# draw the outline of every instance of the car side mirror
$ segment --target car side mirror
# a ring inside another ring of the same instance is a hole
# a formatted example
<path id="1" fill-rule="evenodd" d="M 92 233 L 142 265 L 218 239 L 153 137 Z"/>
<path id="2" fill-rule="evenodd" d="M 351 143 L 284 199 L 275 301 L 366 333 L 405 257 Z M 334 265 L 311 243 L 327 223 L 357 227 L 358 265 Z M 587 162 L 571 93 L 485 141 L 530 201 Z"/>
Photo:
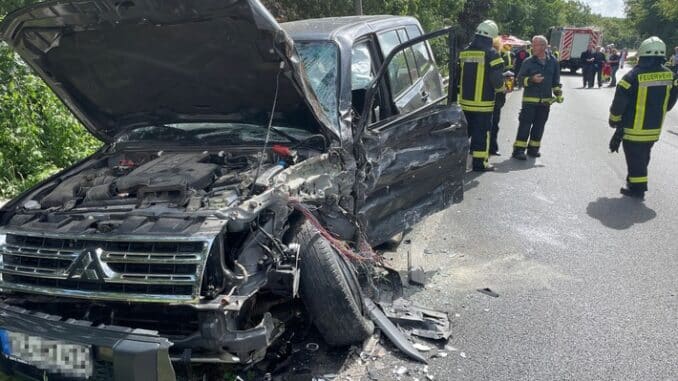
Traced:
<path id="1" fill-rule="evenodd" d="M 449 52 L 448 71 L 449 73 L 447 99 L 449 104 L 453 103 L 457 101 L 457 91 L 455 91 L 457 82 L 456 67 L 457 56 L 456 49 L 456 35 L 453 27 L 450 27 L 426 34 L 409 40 L 395 47 L 388 55 L 370 83 L 368 84 L 363 106 L 364 114 L 360 119 L 356 129 L 355 140 L 359 140 L 364 132 L 371 119 L 370 115 L 381 81 L 387 79 L 388 68 L 395 57 L 404 50 L 420 43 L 428 41 L 446 35 L 448 36 L 448 48 Z"/>

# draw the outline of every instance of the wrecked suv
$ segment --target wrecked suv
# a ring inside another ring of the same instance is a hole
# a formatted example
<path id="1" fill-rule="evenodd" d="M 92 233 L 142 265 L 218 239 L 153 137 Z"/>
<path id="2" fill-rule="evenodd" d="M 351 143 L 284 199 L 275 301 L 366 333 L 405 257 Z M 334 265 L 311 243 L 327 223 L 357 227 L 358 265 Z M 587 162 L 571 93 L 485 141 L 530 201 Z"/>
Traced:
<path id="1" fill-rule="evenodd" d="M 468 144 L 464 116 L 445 88 L 427 39 L 452 33 L 446 30 L 425 36 L 414 18 L 385 16 L 321 19 L 279 24 L 257 0 L 105 0 L 57 1 L 30 6 L 7 16 L 0 29 L 2 37 L 49 86 L 85 127 L 105 144 L 96 153 L 35 186 L 0 209 L 0 323 L 4 369 L 35 369 L 83 380 L 111 373 L 116 380 L 174 380 L 178 364 L 245 364 L 259 361 L 283 331 L 298 300 L 329 345 L 346 345 L 365 339 L 374 327 L 365 314 L 355 264 L 374 260 L 371 249 L 432 213 L 461 200 Z"/>

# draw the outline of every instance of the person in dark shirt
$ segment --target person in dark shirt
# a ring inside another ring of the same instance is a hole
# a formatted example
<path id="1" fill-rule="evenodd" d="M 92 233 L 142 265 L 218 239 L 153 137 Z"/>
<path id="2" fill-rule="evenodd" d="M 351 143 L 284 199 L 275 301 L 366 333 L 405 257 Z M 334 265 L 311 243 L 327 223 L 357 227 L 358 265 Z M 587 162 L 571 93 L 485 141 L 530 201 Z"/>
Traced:
<path id="1" fill-rule="evenodd" d="M 525 46 L 521 46 L 520 48 L 515 55 L 515 71 L 513 71 L 517 74 L 519 72 L 523 62 L 530 57 L 530 55 Z M 522 88 L 522 84 L 518 82 L 516 84 L 517 89 L 518 88 Z"/>
<path id="2" fill-rule="evenodd" d="M 594 54 L 594 73 L 597 77 L 598 88 L 601 88 L 603 85 L 603 67 L 606 61 L 606 58 L 602 47 L 598 47 L 596 52 Z"/>
<path id="3" fill-rule="evenodd" d="M 611 75 L 611 81 L 609 87 L 615 87 L 617 82 L 616 79 L 616 74 L 619 69 L 620 65 L 620 61 L 621 57 L 619 53 L 618 53 L 616 49 L 612 48 L 610 56 L 608 60 L 612 70 Z"/>
<path id="4" fill-rule="evenodd" d="M 594 54 L 594 48 L 593 44 L 590 44 L 588 50 L 582 52 L 580 58 L 582 66 L 583 82 L 583 88 L 592 88 L 594 81 L 594 63 L 595 59 Z"/>

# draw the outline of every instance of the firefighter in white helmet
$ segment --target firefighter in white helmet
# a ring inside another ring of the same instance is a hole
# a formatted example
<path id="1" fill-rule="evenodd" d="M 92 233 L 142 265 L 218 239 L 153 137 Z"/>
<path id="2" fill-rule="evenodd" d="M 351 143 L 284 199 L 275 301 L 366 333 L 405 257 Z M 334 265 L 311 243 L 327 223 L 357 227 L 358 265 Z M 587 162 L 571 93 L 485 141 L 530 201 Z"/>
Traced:
<path id="1" fill-rule="evenodd" d="M 493 47 L 493 39 L 497 37 L 499 33 L 497 25 L 493 20 L 486 20 L 478 25 L 473 39 L 466 49 L 460 53 L 459 101 L 468 122 L 469 134 L 471 138 L 471 151 L 474 171 L 490 171 L 494 169 L 488 162 L 489 156 L 489 144 L 496 93 L 505 91 L 503 76 L 504 68 L 504 61 Z"/>
<path id="2" fill-rule="evenodd" d="M 642 199 L 648 188 L 648 167 L 652 147 L 659 139 L 664 118 L 667 111 L 673 108 L 678 97 L 678 76 L 663 66 L 665 62 L 666 46 L 659 37 L 651 37 L 642 42 L 638 50 L 639 61 L 637 65 L 618 82 L 614 99 L 610 110 L 609 125 L 617 129 L 610 142 L 609 148 L 613 152 L 618 152 L 619 146 L 623 144 L 628 172 L 625 186 L 619 191 L 625 196 Z"/>

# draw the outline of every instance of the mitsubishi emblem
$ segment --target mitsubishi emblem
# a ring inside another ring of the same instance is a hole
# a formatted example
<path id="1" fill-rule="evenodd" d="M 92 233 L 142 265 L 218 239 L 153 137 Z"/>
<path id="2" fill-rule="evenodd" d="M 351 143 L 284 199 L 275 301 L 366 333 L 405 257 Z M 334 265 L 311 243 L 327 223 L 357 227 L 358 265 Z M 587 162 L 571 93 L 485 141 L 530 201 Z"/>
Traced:
<path id="1" fill-rule="evenodd" d="M 69 279 L 81 280 L 98 281 L 102 282 L 106 279 L 109 279 L 115 275 L 115 273 L 108 265 L 101 261 L 101 256 L 104 251 L 100 248 L 95 249 L 84 249 L 79 255 L 65 271 Z"/>

